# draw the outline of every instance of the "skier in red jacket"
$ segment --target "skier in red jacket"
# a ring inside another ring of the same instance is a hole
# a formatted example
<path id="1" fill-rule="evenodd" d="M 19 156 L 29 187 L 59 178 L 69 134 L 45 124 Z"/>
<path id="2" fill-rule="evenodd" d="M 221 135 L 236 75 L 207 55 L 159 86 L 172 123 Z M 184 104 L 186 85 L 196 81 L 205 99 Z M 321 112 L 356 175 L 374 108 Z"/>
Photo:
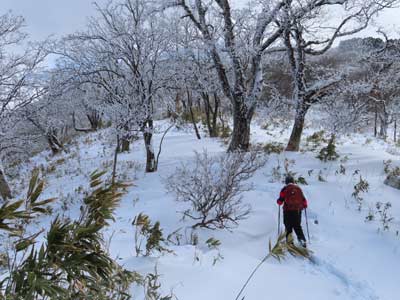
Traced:
<path id="1" fill-rule="evenodd" d="M 292 176 L 287 176 L 285 180 L 286 186 L 281 190 L 279 198 L 277 201 L 278 205 L 283 205 L 283 219 L 286 230 L 286 239 L 291 234 L 293 230 L 294 230 L 300 243 L 303 247 L 306 247 L 306 239 L 304 235 L 303 230 L 301 226 L 301 217 L 303 209 L 307 208 L 308 204 L 306 199 L 300 187 L 295 184 Z"/>

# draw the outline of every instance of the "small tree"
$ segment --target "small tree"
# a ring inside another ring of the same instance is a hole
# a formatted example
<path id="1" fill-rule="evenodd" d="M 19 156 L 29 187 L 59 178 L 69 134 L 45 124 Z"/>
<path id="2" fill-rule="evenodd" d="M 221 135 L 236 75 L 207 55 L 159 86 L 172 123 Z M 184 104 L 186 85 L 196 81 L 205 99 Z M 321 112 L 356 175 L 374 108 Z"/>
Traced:
<path id="1" fill-rule="evenodd" d="M 335 139 L 335 135 L 333 133 L 327 145 L 327 146 L 321 149 L 317 158 L 325 162 L 330 161 L 334 161 L 338 159 L 339 157 L 338 153 L 336 151 Z"/>
<path id="2" fill-rule="evenodd" d="M 250 205 L 243 203 L 242 193 L 251 190 L 252 186 L 246 182 L 257 170 L 265 164 L 265 159 L 253 151 L 247 154 L 240 152 L 235 152 L 212 157 L 206 152 L 200 153 L 196 152 L 195 159 L 195 165 L 192 167 L 186 164 L 180 167 L 167 179 L 166 186 L 167 190 L 175 195 L 177 201 L 188 203 L 190 206 L 187 210 L 183 212 L 184 216 L 196 221 L 192 228 L 202 227 L 212 229 L 222 229 L 229 228 L 233 225 L 237 225 L 238 221 L 246 218 L 250 211 Z"/>

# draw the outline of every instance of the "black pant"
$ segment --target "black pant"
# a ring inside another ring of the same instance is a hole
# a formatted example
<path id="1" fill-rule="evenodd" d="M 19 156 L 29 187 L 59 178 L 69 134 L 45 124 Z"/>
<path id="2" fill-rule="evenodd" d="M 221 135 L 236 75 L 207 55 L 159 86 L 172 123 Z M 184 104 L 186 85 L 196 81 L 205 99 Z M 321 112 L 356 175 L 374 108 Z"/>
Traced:
<path id="1" fill-rule="evenodd" d="M 283 216 L 285 226 L 286 230 L 286 237 L 289 237 L 287 236 L 293 232 L 293 228 L 297 236 L 298 240 L 302 241 L 306 241 L 301 225 L 301 210 L 295 210 L 293 211 L 284 211 Z"/>

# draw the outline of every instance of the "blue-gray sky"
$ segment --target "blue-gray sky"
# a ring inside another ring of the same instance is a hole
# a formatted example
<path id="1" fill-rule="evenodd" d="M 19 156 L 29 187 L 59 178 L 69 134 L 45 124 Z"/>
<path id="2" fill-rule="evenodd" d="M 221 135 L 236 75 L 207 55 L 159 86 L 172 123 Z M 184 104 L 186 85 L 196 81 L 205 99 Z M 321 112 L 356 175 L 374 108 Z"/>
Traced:
<path id="1" fill-rule="evenodd" d="M 26 26 L 25 30 L 33 40 L 39 40 L 44 39 L 50 35 L 54 35 L 58 36 L 73 32 L 84 27 L 86 23 L 87 17 L 95 14 L 94 2 L 101 4 L 105 4 L 109 0 L 21 0 L 0 0 L 0 14 L 12 10 L 14 14 L 21 15 L 26 19 Z"/>
<path id="2" fill-rule="evenodd" d="M 0 9 L 1 14 L 11 9 L 15 14 L 21 15 L 25 17 L 27 26 L 25 30 L 30 34 L 31 39 L 36 40 L 44 39 L 50 35 L 54 35 L 58 36 L 69 33 L 84 27 L 88 16 L 95 15 L 94 0 L 1 0 Z M 395 8 L 382 13 L 377 19 L 377 26 L 385 28 L 392 36 L 397 35 L 400 30 L 400 8 Z M 377 29 L 376 27 L 371 27 L 359 35 L 363 36 L 370 35 L 374 35 Z M 96 0 L 97 3 L 104 4 L 109 0 Z M 233 0 L 239 2 L 243 2 L 247 0 Z"/>

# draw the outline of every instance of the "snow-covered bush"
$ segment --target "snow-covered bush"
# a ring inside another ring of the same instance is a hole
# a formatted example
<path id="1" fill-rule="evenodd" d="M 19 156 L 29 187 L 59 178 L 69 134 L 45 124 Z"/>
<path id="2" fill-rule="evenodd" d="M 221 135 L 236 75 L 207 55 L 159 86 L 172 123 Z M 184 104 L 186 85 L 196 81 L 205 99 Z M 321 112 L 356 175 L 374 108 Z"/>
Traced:
<path id="1" fill-rule="evenodd" d="M 257 170 L 265 164 L 265 158 L 256 152 L 245 153 L 239 152 L 228 153 L 216 156 L 210 156 L 207 152 L 199 153 L 196 152 L 194 166 L 186 164 L 178 168 L 166 181 L 166 186 L 167 190 L 175 195 L 177 201 L 187 203 L 191 206 L 183 212 L 184 218 L 187 217 L 195 221 L 193 228 L 202 227 L 212 229 L 220 229 L 229 228 L 235 225 L 241 220 L 247 217 L 250 211 L 250 204 L 243 204 L 242 193 L 251 190 L 252 186 L 246 182 Z"/>

